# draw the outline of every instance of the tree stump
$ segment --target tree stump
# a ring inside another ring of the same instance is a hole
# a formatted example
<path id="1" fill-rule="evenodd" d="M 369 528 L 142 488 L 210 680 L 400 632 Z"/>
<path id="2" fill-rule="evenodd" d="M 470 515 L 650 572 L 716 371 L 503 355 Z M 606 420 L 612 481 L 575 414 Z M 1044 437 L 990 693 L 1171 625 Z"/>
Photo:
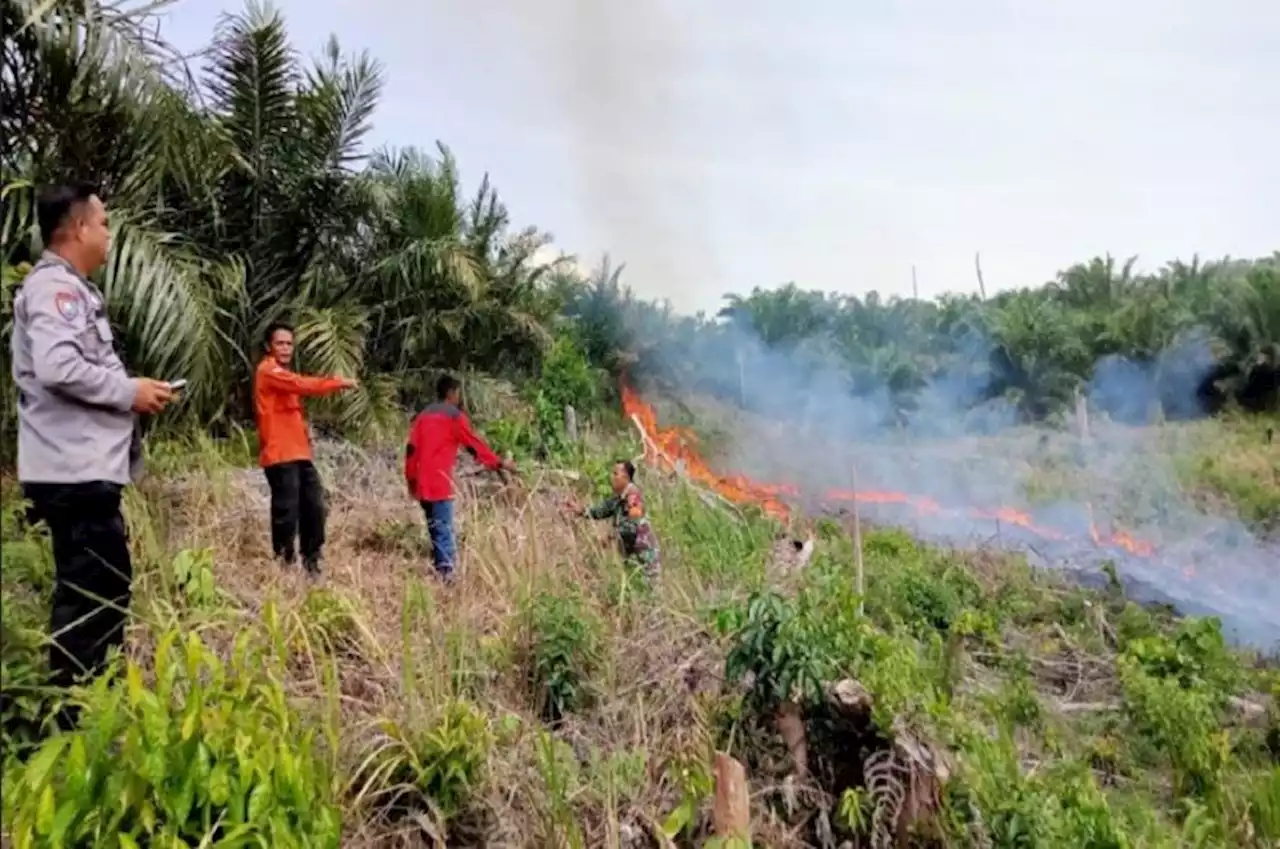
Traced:
<path id="1" fill-rule="evenodd" d="M 745 768 L 735 759 L 723 753 L 716 753 L 714 767 L 715 791 L 713 813 L 713 828 L 716 836 L 727 838 L 736 837 L 745 840 L 750 841 L 750 820 L 749 799 Z"/>

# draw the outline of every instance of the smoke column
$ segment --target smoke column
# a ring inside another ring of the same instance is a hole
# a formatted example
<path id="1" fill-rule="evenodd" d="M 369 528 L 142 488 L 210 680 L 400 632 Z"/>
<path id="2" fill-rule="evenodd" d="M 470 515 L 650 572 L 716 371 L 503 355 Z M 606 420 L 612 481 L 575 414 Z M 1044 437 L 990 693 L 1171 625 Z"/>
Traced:
<path id="1" fill-rule="evenodd" d="M 700 93 L 701 52 L 691 41 L 695 27 L 690 14 L 660 0 L 608 3 L 597 0 L 500 0 L 483 6 L 495 23 L 511 29 L 545 88 L 546 109 L 556 117 L 557 137 L 563 132 L 572 141 L 562 154 L 571 161 L 573 184 L 564 188 L 574 194 L 592 244 L 613 247 L 630 246 L 619 259 L 644 276 L 646 291 L 666 297 L 720 278 L 705 198 L 713 186 L 704 165 L 715 158 L 701 130 L 715 121 L 716 103 Z"/>

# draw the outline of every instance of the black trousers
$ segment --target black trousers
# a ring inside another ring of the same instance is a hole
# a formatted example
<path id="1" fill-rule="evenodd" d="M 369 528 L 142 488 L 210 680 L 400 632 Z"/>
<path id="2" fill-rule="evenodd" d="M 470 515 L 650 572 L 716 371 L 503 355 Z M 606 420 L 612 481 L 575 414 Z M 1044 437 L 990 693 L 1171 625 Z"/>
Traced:
<path id="1" fill-rule="evenodd" d="M 325 539 L 325 512 L 323 488 L 317 471 L 312 461 L 294 461 L 269 466 L 264 469 L 271 490 L 271 531 L 273 554 L 291 564 L 296 556 L 295 543 L 299 543 L 304 563 L 310 568 L 317 565 Z"/>
<path id="2" fill-rule="evenodd" d="M 127 542 L 127 532 L 121 509 L 122 486 L 106 482 L 87 482 L 74 484 L 24 483 L 23 496 L 31 502 L 28 519 L 47 523 L 50 533 L 56 570 L 51 615 L 50 683 L 61 688 L 72 684 L 83 675 L 95 676 L 104 671 L 109 649 L 122 644 L 131 596 L 132 565 Z"/>

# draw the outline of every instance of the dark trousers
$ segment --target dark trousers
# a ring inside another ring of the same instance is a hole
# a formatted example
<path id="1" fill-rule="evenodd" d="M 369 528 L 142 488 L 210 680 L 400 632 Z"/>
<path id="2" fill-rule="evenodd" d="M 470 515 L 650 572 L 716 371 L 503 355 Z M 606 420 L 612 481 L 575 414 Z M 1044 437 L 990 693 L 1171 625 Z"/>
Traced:
<path id="1" fill-rule="evenodd" d="M 52 646 L 50 652 L 51 684 L 64 688 L 85 674 L 96 676 L 104 670 L 110 647 L 122 645 L 130 601 L 132 570 L 125 523 L 121 511 L 122 486 L 106 482 L 89 482 L 72 484 L 24 483 L 23 496 L 31 502 L 29 517 L 33 522 L 43 521 L 49 528 L 55 565 L 55 577 L 51 617 Z"/>
<path id="2" fill-rule="evenodd" d="M 317 568 L 325 537 L 325 513 L 323 488 L 317 471 L 312 461 L 294 461 L 269 466 L 264 469 L 271 493 L 271 531 L 273 554 L 291 564 L 296 556 L 295 541 L 300 544 L 304 564 L 309 568 Z"/>

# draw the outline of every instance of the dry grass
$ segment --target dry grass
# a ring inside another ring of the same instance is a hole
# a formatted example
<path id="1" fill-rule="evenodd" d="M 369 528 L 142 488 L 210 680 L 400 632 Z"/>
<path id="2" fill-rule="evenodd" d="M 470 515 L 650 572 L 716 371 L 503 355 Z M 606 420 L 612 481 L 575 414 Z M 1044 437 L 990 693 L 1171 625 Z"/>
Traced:
<path id="1" fill-rule="evenodd" d="M 700 693 L 717 685 L 724 658 L 695 616 L 694 592 L 673 570 L 652 601 L 608 604 L 611 583 L 620 575 L 607 526 L 564 517 L 559 508 L 567 492 L 552 476 L 502 485 L 464 470 L 458 507 L 459 561 L 453 586 L 432 579 L 419 506 L 406 497 L 396 462 L 347 447 L 331 449 L 318 463 L 330 494 L 323 589 L 351 603 L 360 637 L 358 650 L 325 654 L 316 649 L 290 664 L 289 690 L 303 711 L 323 715 L 333 682 L 337 687 L 342 770 L 351 774 L 382 720 L 421 722 L 458 698 L 471 699 L 492 719 L 519 717 L 519 732 L 491 754 L 481 795 L 484 846 L 536 846 L 547 816 L 537 745 L 538 716 L 516 656 L 524 638 L 519 625 L 520 602 L 542 587 L 578 587 L 604 625 L 601 668 L 589 708 L 569 717 L 557 733 L 585 763 L 618 752 L 644 752 L 647 773 L 635 796 L 576 805 L 597 816 L 580 819 L 586 846 L 621 846 L 624 835 L 649 831 L 651 818 L 672 807 L 676 800 L 661 771 L 680 756 L 709 754 L 711 744 L 701 723 Z M 212 646 L 228 645 L 236 630 L 274 602 L 285 617 L 306 617 L 308 597 L 318 587 L 298 569 L 284 569 L 269 556 L 268 491 L 258 470 L 226 468 L 146 482 L 131 505 L 133 531 L 152 538 L 141 544 L 153 552 L 209 548 L 217 585 L 230 599 L 224 607 L 183 613 Z M 433 825 L 380 822 L 373 809 L 353 812 L 344 846 L 430 846 Z M 129 654 L 146 663 L 158 630 L 172 623 L 146 606 L 146 598 L 164 595 L 153 574 L 136 587 L 138 618 L 129 635 Z M 584 776 L 578 796 L 596 794 L 600 776 Z"/>

